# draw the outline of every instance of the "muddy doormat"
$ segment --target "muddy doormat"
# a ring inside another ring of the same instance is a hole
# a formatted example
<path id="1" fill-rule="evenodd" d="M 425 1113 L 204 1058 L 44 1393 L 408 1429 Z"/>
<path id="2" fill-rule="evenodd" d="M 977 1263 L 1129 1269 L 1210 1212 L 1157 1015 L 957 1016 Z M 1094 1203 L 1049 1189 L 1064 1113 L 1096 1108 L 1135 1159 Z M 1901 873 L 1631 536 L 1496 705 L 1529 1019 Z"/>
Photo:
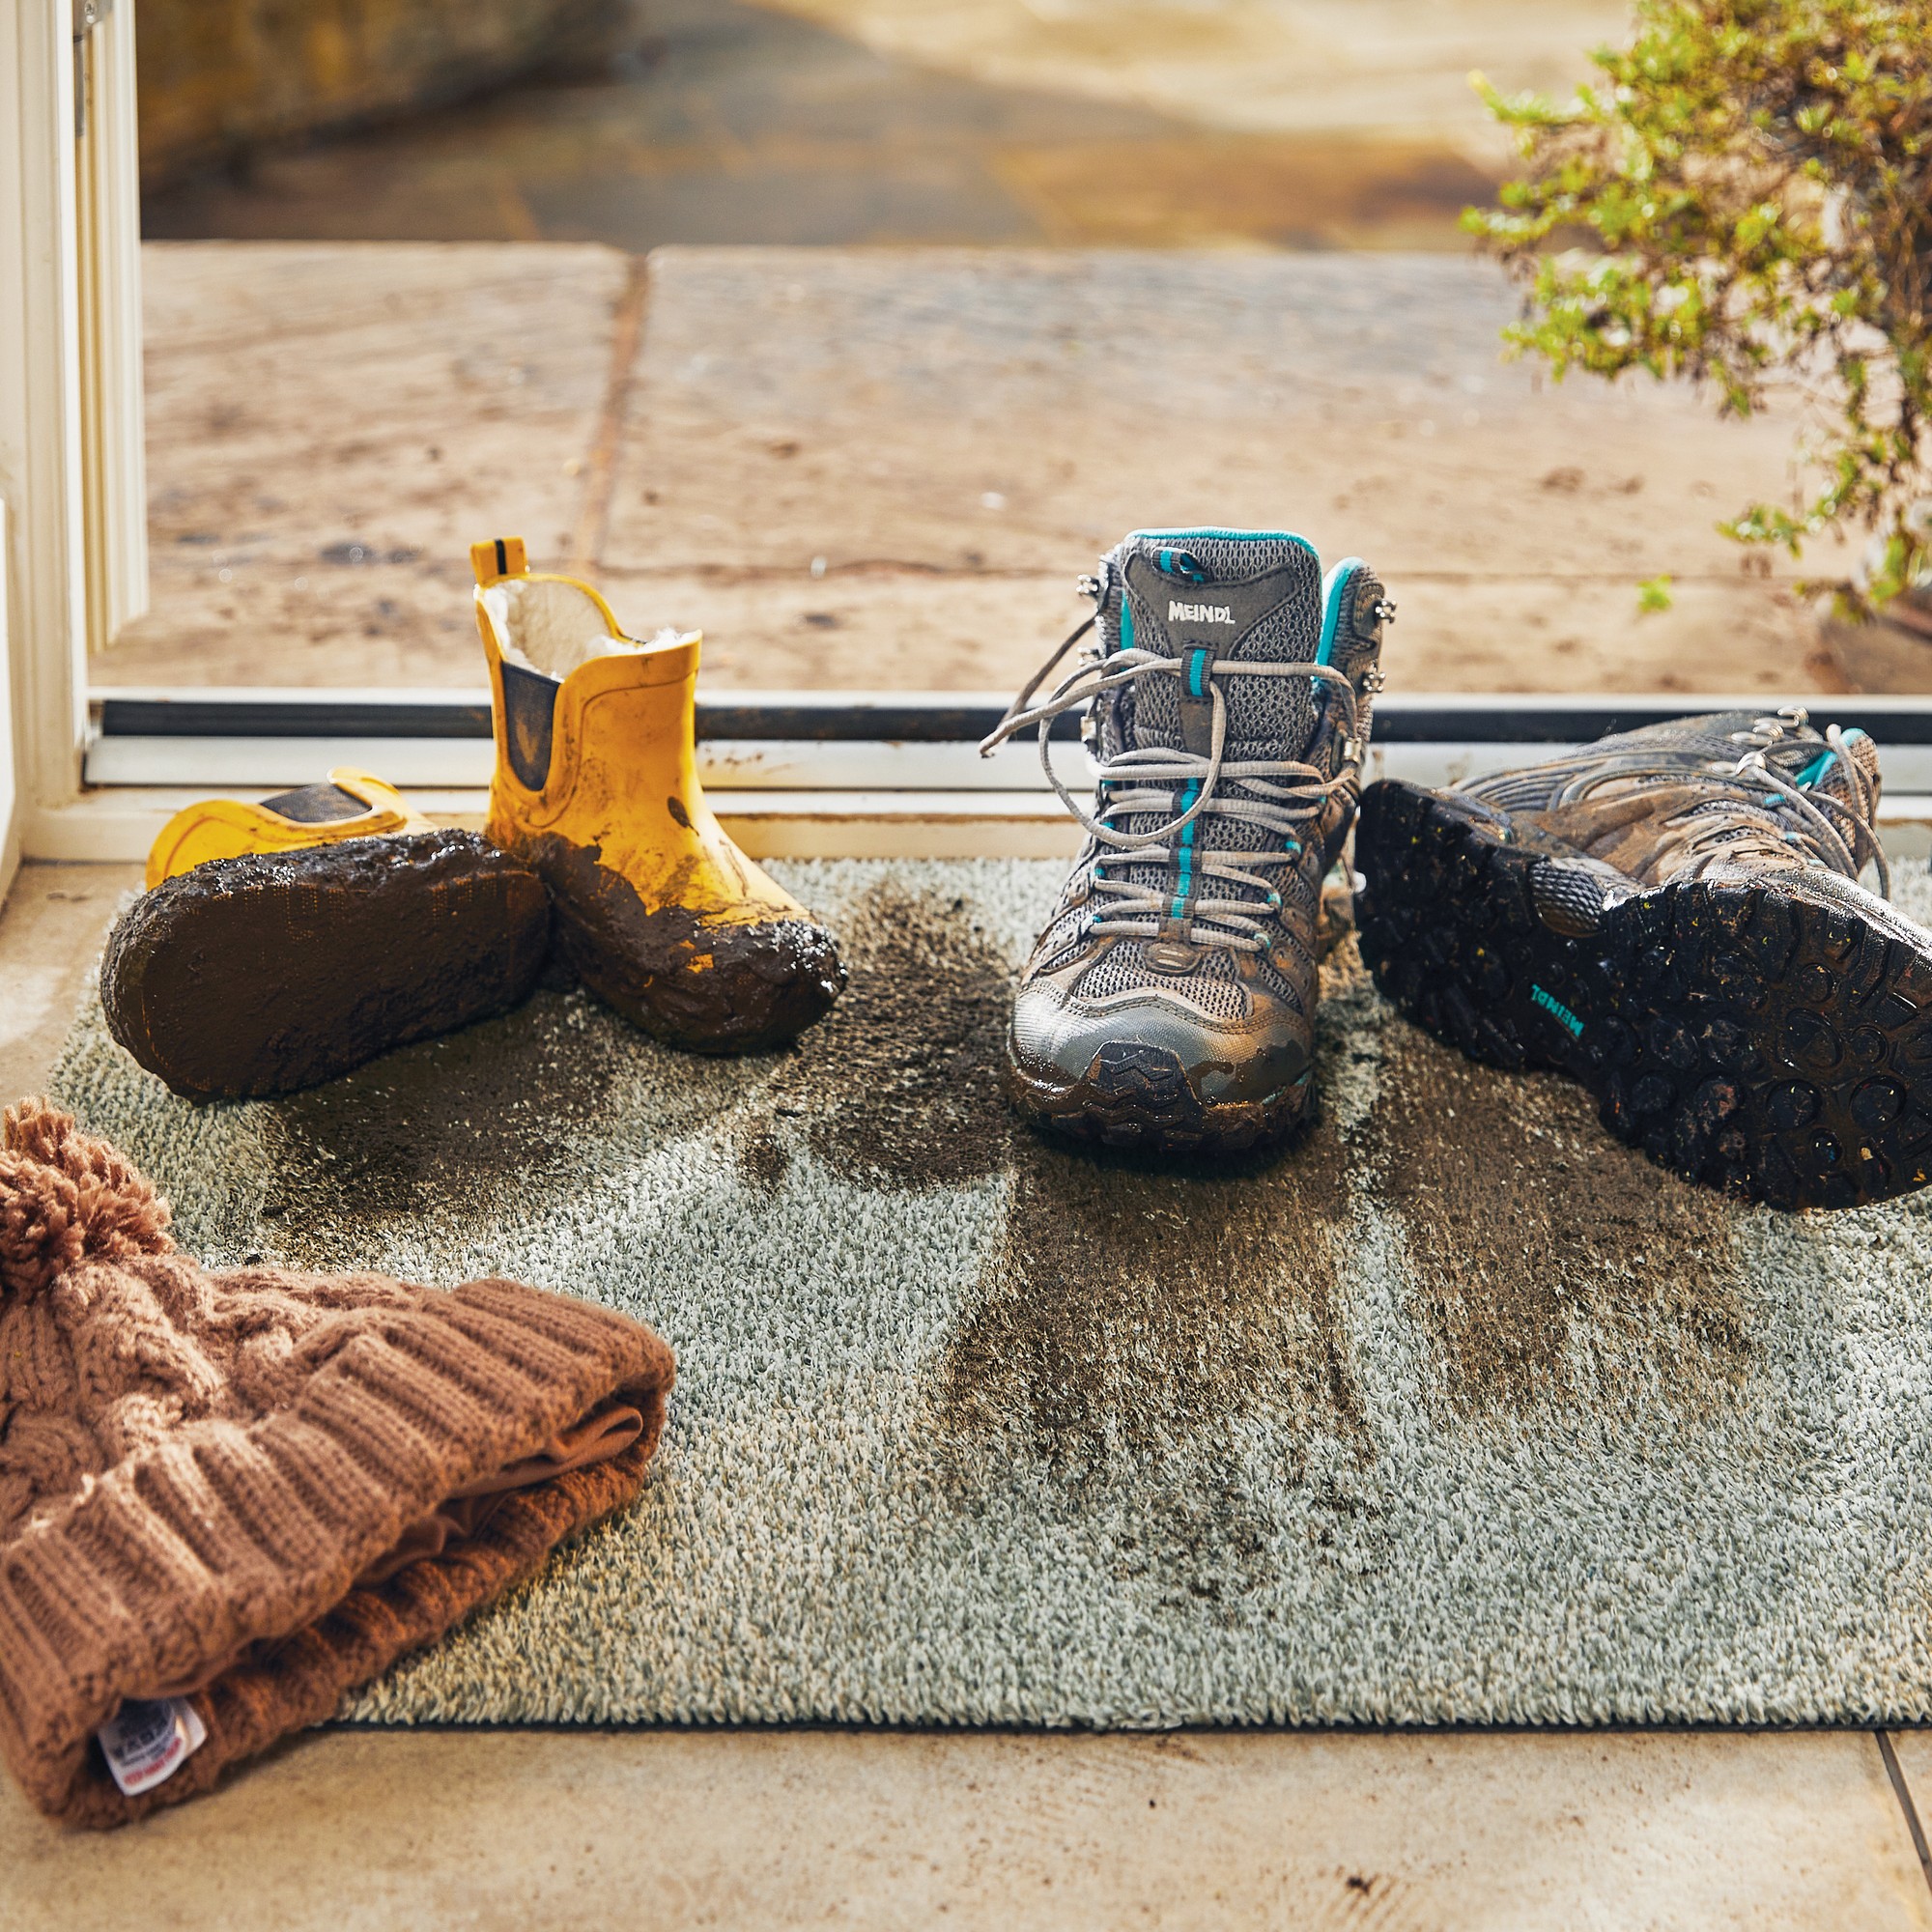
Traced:
<path id="1" fill-rule="evenodd" d="M 773 868 L 836 929 L 854 973 L 845 1000 L 791 1052 L 724 1063 L 660 1049 L 581 993 L 540 992 L 526 1009 L 287 1101 L 192 1108 L 138 1070 L 84 1010 L 54 1081 L 88 1127 L 115 1139 L 172 1197 L 182 1242 L 213 1261 L 374 1267 L 440 1284 L 497 1272 L 601 1299 L 654 1323 L 677 1347 L 681 1378 L 655 1480 L 640 1504 L 558 1555 L 541 1577 L 357 1698 L 347 1716 L 377 1721 L 808 1720 L 1156 1726 L 1187 1722 L 1857 1721 L 1932 1719 L 1932 1197 L 1828 1217 L 1738 1209 L 1666 1177 L 1601 1133 L 1578 1089 L 1473 1067 L 1396 1018 L 1345 956 L 1324 988 L 1321 1121 L 1274 1160 L 1183 1173 L 1056 1150 L 1004 1112 L 996 1079 L 1010 975 L 1061 878 L 1054 864 L 825 863 Z M 1916 863 L 1899 896 L 1924 918 L 1932 892 Z"/>

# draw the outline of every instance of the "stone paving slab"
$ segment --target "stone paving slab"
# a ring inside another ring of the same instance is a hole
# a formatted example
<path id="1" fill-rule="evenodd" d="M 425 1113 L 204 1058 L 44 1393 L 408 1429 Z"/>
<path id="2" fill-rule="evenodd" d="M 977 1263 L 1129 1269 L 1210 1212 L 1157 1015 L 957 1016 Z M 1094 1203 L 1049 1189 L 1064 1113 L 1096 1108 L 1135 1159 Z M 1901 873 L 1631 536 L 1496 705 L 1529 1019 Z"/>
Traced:
<path id="1" fill-rule="evenodd" d="M 1683 388 L 1547 384 L 1496 354 L 1515 298 L 1491 265 L 1458 258 L 674 248 L 651 256 L 646 282 L 616 252 L 571 246 L 182 244 L 147 248 L 156 607 L 99 666 L 103 683 L 476 684 L 466 552 L 471 536 L 521 528 L 542 565 L 593 556 L 634 629 L 669 621 L 704 628 L 714 685 L 993 689 L 1017 683 L 1081 612 L 1070 581 L 1127 527 L 1172 521 L 1299 527 L 1328 554 L 1364 554 L 1386 574 L 1403 611 L 1388 652 L 1389 674 L 1407 690 L 1844 690 L 1782 568 L 1766 575 L 1711 526 L 1750 496 L 1789 488 L 1792 419 L 1722 424 Z M 1676 578 L 1675 609 L 1639 619 L 1634 584 L 1662 572 Z"/>
<path id="2" fill-rule="evenodd" d="M 481 682 L 469 599 L 469 544 L 475 536 L 521 529 L 547 557 L 569 551 L 608 387 L 613 328 L 630 272 L 625 256 L 591 246 L 207 243 L 145 245 L 152 612 L 128 629 L 96 668 L 97 682 L 121 683 L 397 685 Z"/>
<path id="3" fill-rule="evenodd" d="M 1654 384 L 1548 384 L 1527 363 L 1503 364 L 1498 331 L 1516 315 L 1517 298 L 1494 265 L 1457 257 L 670 248 L 650 257 L 650 307 L 605 557 L 613 564 L 781 565 L 887 558 L 962 573 L 985 568 L 1056 570 L 1132 526 L 1188 520 L 1299 529 L 1327 554 L 1361 549 L 1392 573 L 1618 579 L 1662 572 L 1739 578 L 1740 551 L 1712 526 L 1748 494 L 1785 488 L 1792 423 L 1718 424 L 1691 392 Z"/>
<path id="4" fill-rule="evenodd" d="M 521 1932 L 581 1924 L 596 1902 L 622 1899 L 655 1932 L 700 1926 L 985 1927 L 1280 1925 L 1522 1932 L 1573 1927 L 1890 1932 L 1932 1925 L 1932 1901 L 1869 1734 L 1610 1736 L 1173 1734 L 1158 1738 L 752 1732 L 308 1736 L 245 1773 L 222 1793 L 107 1837 L 61 1833 L 0 1788 L 0 1911 L 12 1932 L 87 1926 L 342 1932 L 432 1924 Z"/>
<path id="5" fill-rule="evenodd" d="M 885 683 L 922 660 L 925 682 L 954 687 L 1012 681 L 1060 635 L 1059 619 L 1014 638 L 983 587 L 988 579 L 1037 572 L 1067 613 L 1066 580 L 1128 527 L 1207 523 L 1300 529 L 1328 556 L 1364 554 L 1386 574 L 1404 611 L 1389 650 L 1389 674 L 1410 689 L 1842 689 L 1786 579 L 1715 532 L 1719 514 L 1788 486 L 1793 422 L 1785 415 L 1725 425 L 1683 386 L 1552 384 L 1498 355 L 1517 299 L 1492 265 L 1441 256 L 1308 256 L 664 249 L 651 258 L 650 308 L 602 556 L 619 577 L 702 566 L 711 580 L 691 608 L 746 682 L 779 681 L 788 626 L 731 606 L 734 573 L 790 573 L 823 558 L 827 593 L 865 572 L 867 614 L 846 622 L 842 655 L 868 653 Z M 1679 581 L 1675 611 L 1639 622 L 1635 583 L 1662 573 Z M 967 660 L 928 642 L 933 625 L 984 638 Z"/>

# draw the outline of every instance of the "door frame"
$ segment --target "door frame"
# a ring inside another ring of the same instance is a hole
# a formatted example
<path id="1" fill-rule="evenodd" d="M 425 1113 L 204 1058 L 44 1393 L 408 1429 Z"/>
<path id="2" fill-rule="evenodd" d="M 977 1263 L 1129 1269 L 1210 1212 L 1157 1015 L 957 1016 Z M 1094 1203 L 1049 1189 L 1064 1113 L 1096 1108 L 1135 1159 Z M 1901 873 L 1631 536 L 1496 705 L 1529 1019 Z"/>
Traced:
<path id="1" fill-rule="evenodd" d="M 88 728 L 87 658 L 90 637 L 103 642 L 147 605 L 134 0 L 0 0 L 0 892 L 81 799 Z"/>

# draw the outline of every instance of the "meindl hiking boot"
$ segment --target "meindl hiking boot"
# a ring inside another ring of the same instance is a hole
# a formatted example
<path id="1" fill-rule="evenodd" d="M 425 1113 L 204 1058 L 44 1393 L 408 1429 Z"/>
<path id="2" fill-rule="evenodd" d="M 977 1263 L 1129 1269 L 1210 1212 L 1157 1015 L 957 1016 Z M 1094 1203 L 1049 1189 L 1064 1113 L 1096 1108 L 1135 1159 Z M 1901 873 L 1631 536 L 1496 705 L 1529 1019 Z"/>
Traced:
<path id="1" fill-rule="evenodd" d="M 487 835 L 540 873 L 553 896 L 559 952 L 589 988 L 627 1018 L 668 1044 L 704 1053 L 749 1052 L 781 1044 L 824 1015 L 846 978 L 830 934 L 731 841 L 708 808 L 695 768 L 694 721 L 700 637 L 668 630 L 646 644 L 624 636 L 604 598 L 578 579 L 529 573 L 520 538 L 473 545 L 478 624 L 493 683 L 497 753 Z"/>
<path id="2" fill-rule="evenodd" d="M 1354 860 L 1367 881 L 1356 905 L 1362 955 L 1387 995 L 1430 1031 L 1492 1065 L 1557 1067 L 1591 1089 L 1607 1128 L 1684 1176 L 1782 1208 L 1856 1206 L 1920 1186 L 1932 1166 L 1932 938 L 1856 881 L 1867 859 L 1889 888 L 1874 823 L 1881 783 L 1876 747 L 1861 730 L 1813 729 L 1795 706 L 1769 718 L 1743 712 L 1698 717 L 1605 738 L 1578 754 L 1439 792 L 1383 781 L 1364 797 Z"/>
<path id="3" fill-rule="evenodd" d="M 984 749 L 1034 724 L 1050 780 L 1088 833 L 1080 855 L 1021 979 L 1009 1039 L 1008 1088 L 1014 1105 L 1035 1122 L 1079 1137 L 1167 1151 L 1239 1150 L 1291 1128 L 1304 1114 L 1312 1077 L 1320 891 L 1354 818 L 1387 600 L 1374 573 L 1352 558 L 1323 576 L 1316 551 L 1293 534 L 1202 529 L 1134 532 L 1083 586 L 1096 599 L 1095 642 L 1042 699 L 1034 697 L 1084 625 L 1029 684 Z M 1094 811 L 1081 810 L 1046 763 L 1051 720 L 1078 706 L 1097 770 Z"/>
<path id="4" fill-rule="evenodd" d="M 342 1074 L 379 1054 L 508 1009 L 531 990 L 549 947 L 550 910 L 542 883 L 531 870 L 470 832 L 438 829 L 412 814 L 395 789 L 362 772 L 335 770 L 328 781 L 259 802 L 211 799 L 183 810 L 163 829 L 150 854 L 147 890 L 115 923 L 101 962 L 100 993 L 109 1030 L 142 1065 L 191 1099 L 239 1098 L 289 1093 Z"/>

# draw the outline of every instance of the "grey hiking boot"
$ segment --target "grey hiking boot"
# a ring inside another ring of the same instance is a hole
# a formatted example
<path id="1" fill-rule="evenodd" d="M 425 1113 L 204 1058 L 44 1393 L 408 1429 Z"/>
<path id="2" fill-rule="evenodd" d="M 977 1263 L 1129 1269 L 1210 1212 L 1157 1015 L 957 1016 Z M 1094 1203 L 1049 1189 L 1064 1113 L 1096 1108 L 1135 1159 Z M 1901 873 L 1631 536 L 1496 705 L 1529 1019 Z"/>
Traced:
<path id="1" fill-rule="evenodd" d="M 1091 814 L 1047 772 L 1089 836 L 1022 977 L 1008 1041 L 1008 1094 L 1034 1122 L 1083 1138 L 1165 1151 L 1239 1150 L 1293 1127 L 1306 1108 L 1312 1074 L 1320 891 L 1354 818 L 1387 604 L 1380 582 L 1356 558 L 1337 565 L 1324 582 L 1314 548 L 1293 534 L 1204 529 L 1133 533 L 1082 584 L 1096 601 L 1095 642 L 1043 698 L 1034 698 L 1084 624 L 1025 689 L 984 749 L 1037 724 L 1044 766 L 1050 721 L 1080 707 L 1098 786 Z"/>
<path id="2" fill-rule="evenodd" d="M 1858 1206 L 1924 1185 L 1932 1169 L 1932 937 L 1857 881 L 1867 860 L 1889 890 L 1874 822 L 1881 787 L 1877 749 L 1863 731 L 1810 728 L 1801 708 L 1767 717 L 1743 712 L 1698 717 L 1606 738 L 1577 754 L 1437 793 L 1391 781 L 1372 786 L 1363 801 L 1354 860 L 1367 881 L 1356 901 L 1362 953 L 1385 993 L 1423 1026 L 1478 1059 L 1506 1067 L 1553 1066 L 1580 1080 L 1596 1094 L 1606 1128 L 1686 1177 L 1782 1208 Z"/>

